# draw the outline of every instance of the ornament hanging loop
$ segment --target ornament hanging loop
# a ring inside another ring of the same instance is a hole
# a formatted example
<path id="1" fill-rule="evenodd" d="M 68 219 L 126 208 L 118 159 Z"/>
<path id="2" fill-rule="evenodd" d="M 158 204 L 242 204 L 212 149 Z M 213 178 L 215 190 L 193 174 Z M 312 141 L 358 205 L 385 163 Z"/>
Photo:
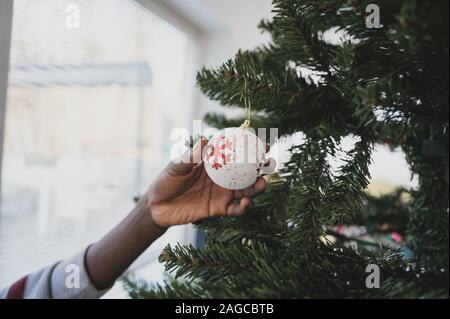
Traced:
<path id="1" fill-rule="evenodd" d="M 241 128 L 246 129 L 250 127 L 250 120 L 246 119 L 248 120 L 245 120 L 243 124 L 242 123 Z"/>
<path id="2" fill-rule="evenodd" d="M 247 84 L 247 80 L 245 79 L 243 96 L 246 113 L 246 119 L 242 125 L 240 127 L 246 129 L 250 127 L 251 121 L 250 122 L 251 116 L 251 104 L 250 99 L 248 95 Z"/>

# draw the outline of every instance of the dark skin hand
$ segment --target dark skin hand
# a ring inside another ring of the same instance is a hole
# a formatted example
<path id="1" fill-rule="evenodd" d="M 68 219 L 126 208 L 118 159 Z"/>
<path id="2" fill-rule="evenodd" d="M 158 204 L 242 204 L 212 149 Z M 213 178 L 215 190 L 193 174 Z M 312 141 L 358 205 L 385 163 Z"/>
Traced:
<path id="1" fill-rule="evenodd" d="M 172 162 L 163 170 L 128 216 L 105 236 L 89 248 L 86 257 L 86 267 L 92 282 L 97 288 L 101 290 L 112 286 L 115 281 L 147 247 L 163 234 L 165 230 L 171 226 L 191 223 L 213 216 L 234 216 L 243 214 L 251 202 L 250 198 L 264 191 L 266 183 L 262 177 L 252 186 L 244 190 L 234 191 L 222 188 L 213 183 L 206 173 L 203 162 L 195 163 L 189 162 L 187 163 L 182 162 L 176 163 Z M 207 143 L 203 138 L 194 147 L 188 158 L 202 158 L 201 154 Z"/>
<path id="2" fill-rule="evenodd" d="M 150 188 L 148 193 L 149 205 L 154 221 L 159 225 L 163 227 L 168 227 L 174 225 L 185 224 L 197 221 L 208 217 L 219 216 L 233 216 L 243 214 L 250 203 L 250 198 L 263 191 L 266 185 L 265 180 L 261 178 L 252 186 L 244 190 L 234 191 L 222 188 L 213 183 L 206 173 L 203 162 L 196 164 L 188 163 L 170 164 L 159 176 Z M 203 139 L 194 148 L 194 153 L 203 150 L 206 145 L 207 141 Z"/>

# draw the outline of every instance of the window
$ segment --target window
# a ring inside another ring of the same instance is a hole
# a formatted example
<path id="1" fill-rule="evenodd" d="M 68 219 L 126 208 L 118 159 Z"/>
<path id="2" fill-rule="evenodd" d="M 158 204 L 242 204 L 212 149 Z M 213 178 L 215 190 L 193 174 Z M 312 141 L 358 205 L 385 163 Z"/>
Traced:
<path id="1" fill-rule="evenodd" d="M 134 1 L 128 0 L 14 0 L 14 6 L 2 171 L 2 195 L 0 219 L 0 287 L 10 284 L 21 276 L 62 258 L 69 257 L 103 235 L 133 208 L 133 198 L 144 190 L 169 159 L 170 131 L 179 126 L 185 127 L 191 122 L 195 61 L 195 37 L 169 23 Z M 179 227 L 170 231 L 141 261 L 153 261 L 165 243 L 192 240 L 192 231 L 187 227 Z"/>

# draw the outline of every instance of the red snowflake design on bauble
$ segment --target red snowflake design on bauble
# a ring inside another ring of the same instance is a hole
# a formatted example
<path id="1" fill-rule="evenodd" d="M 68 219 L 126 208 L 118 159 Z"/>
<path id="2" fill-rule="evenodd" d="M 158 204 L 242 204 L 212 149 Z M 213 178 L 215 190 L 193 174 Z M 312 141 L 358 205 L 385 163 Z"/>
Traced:
<path id="1" fill-rule="evenodd" d="M 208 156 L 208 160 L 211 164 L 211 167 L 217 170 L 225 165 L 231 161 L 231 155 L 227 151 L 232 149 L 232 143 L 229 139 L 225 138 L 226 137 L 222 135 L 217 137 L 214 141 L 213 145 L 211 145 L 211 149 L 207 156 Z M 212 158 L 212 163 L 211 161 Z"/>

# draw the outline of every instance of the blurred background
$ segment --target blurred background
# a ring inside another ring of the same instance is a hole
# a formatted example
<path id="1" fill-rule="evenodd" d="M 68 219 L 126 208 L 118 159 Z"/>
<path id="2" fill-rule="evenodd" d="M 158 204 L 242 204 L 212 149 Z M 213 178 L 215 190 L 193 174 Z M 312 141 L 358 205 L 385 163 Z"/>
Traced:
<path id="1" fill-rule="evenodd" d="M 202 96 L 195 86 L 196 71 L 203 66 L 214 67 L 234 56 L 238 49 L 251 49 L 271 40 L 256 28 L 260 19 L 271 17 L 271 0 L 13 0 L 12 29 L 0 28 L 0 51 L 10 36 L 9 62 L 0 53 L 0 66 L 8 62 L 9 76 L 6 88 L 6 105 L 0 100 L 2 149 L 0 232 L 0 287 L 10 284 L 25 274 L 72 255 L 102 236 L 133 208 L 133 198 L 141 194 L 169 160 L 170 149 L 176 141 L 169 140 L 173 128 L 184 127 L 192 131 L 192 122 L 210 111 L 235 114 Z M 402 153 L 387 146 L 378 146 L 371 166 L 372 180 L 369 191 L 376 194 L 386 193 L 398 186 L 415 187 Z M 164 270 L 157 260 L 160 251 L 168 243 L 197 243 L 197 236 L 192 226 L 173 227 L 133 265 L 132 269 L 148 280 L 159 281 L 164 280 Z M 279 154 L 282 162 L 284 152 L 291 144 L 301 141 L 301 134 L 279 142 Z M 119 284 L 105 297 L 112 298 L 126 297 Z"/>

